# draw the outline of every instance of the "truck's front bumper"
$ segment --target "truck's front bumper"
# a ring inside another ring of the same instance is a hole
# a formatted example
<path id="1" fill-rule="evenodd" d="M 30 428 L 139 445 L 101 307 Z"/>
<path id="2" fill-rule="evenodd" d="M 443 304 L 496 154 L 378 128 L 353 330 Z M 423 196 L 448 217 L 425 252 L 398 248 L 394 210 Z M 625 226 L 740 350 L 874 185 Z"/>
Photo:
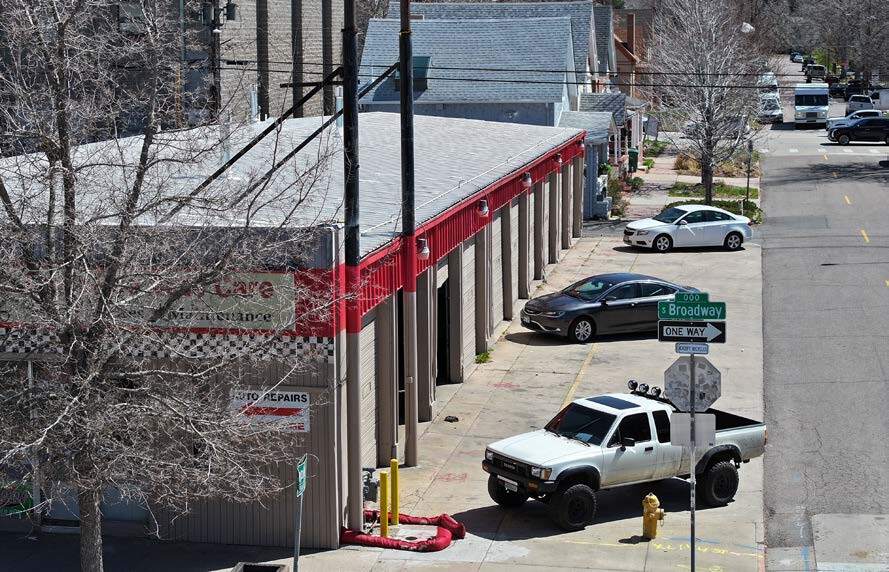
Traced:
<path id="1" fill-rule="evenodd" d="M 526 477 L 494 466 L 491 462 L 484 460 L 482 463 L 482 467 L 485 472 L 495 475 L 507 481 L 516 483 L 526 492 L 531 495 L 551 493 L 557 491 L 558 485 L 556 481 L 543 481 L 538 479 Z"/>

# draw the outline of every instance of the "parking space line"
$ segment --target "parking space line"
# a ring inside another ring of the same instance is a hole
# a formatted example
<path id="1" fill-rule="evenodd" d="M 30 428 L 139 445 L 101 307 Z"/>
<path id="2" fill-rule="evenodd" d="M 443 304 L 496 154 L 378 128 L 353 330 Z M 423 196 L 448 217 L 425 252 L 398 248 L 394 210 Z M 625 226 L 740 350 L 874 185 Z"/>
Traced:
<path id="1" fill-rule="evenodd" d="M 848 195 L 844 195 L 844 199 L 847 205 L 851 205 L 852 203 Z"/>
<path id="2" fill-rule="evenodd" d="M 560 408 L 561 409 L 568 405 L 570 402 L 574 400 L 574 396 L 578 387 L 582 380 L 585 372 L 594 357 L 596 350 L 596 343 L 591 343 L 586 357 L 579 370 L 566 395 Z"/>
<path id="3" fill-rule="evenodd" d="M 870 240 L 866 231 L 864 230 L 866 229 L 860 229 L 860 232 L 866 244 L 870 242 Z"/>
<path id="4" fill-rule="evenodd" d="M 853 150 L 851 149 L 844 149 L 843 152 L 849 154 L 853 153 Z"/>

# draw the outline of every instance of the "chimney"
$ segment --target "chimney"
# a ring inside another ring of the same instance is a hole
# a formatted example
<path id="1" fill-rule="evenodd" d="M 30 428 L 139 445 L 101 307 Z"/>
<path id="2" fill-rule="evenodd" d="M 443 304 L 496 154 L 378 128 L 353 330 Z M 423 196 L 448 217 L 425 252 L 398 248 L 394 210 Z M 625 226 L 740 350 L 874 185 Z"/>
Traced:
<path id="1" fill-rule="evenodd" d="M 636 49 L 636 35 L 635 14 L 631 13 L 626 13 L 626 30 L 625 43 L 628 50 L 635 55 Z"/>

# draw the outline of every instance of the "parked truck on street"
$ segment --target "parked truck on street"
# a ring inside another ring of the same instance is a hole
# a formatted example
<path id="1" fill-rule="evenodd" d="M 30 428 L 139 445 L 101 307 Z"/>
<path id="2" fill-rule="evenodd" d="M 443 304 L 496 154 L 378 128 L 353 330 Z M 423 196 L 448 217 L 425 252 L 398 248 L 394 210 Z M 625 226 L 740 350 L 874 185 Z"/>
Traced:
<path id="1" fill-rule="evenodd" d="M 643 384 L 627 394 L 607 394 L 574 400 L 561 410 L 544 428 L 500 440 L 487 446 L 482 468 L 488 473 L 488 493 L 497 504 L 509 508 L 520 507 L 530 498 L 547 503 L 551 518 L 564 530 L 581 530 L 595 519 L 598 492 L 618 487 L 676 477 L 687 479 L 691 475 L 689 449 L 670 443 L 670 421 L 676 409 L 667 399 L 660 397 L 659 388 L 649 388 Z M 711 408 L 706 412 L 716 415 L 716 441 L 714 446 L 698 447 L 695 469 L 698 497 L 709 506 L 722 506 L 734 499 L 739 483 L 739 466 L 763 454 L 766 442 L 766 428 L 763 423 Z"/>

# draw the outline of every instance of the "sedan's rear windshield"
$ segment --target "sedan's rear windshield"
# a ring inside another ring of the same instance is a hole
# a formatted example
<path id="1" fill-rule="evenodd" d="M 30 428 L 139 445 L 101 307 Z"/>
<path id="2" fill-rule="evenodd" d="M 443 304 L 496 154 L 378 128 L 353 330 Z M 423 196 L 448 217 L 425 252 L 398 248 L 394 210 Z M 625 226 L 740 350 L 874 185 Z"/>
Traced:
<path id="1" fill-rule="evenodd" d="M 607 413 L 571 403 L 552 419 L 546 426 L 546 430 L 560 435 L 594 445 L 600 445 L 604 439 L 615 420 L 615 416 Z"/>
<path id="2" fill-rule="evenodd" d="M 795 106 L 828 106 L 828 94 L 797 94 L 795 97 Z"/>
<path id="3" fill-rule="evenodd" d="M 668 223 L 673 223 L 682 216 L 686 214 L 687 211 L 677 208 L 673 207 L 665 210 L 653 218 L 655 220 L 659 222 Z"/>

